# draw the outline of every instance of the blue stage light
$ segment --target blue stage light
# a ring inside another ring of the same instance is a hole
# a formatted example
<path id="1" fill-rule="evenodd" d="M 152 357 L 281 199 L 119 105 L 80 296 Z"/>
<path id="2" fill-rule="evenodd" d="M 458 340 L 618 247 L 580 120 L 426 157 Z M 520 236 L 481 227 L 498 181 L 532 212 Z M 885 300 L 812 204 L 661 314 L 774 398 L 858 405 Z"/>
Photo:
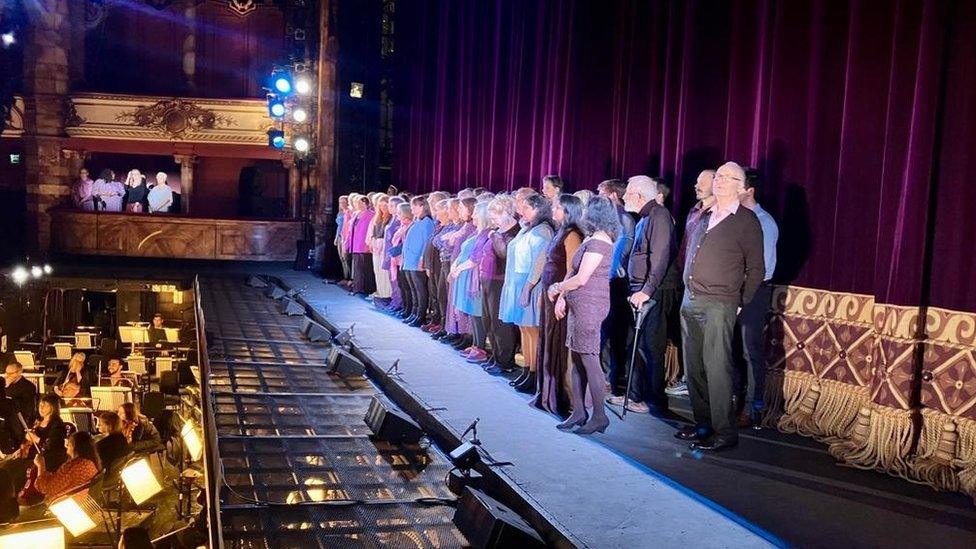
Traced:
<path id="1" fill-rule="evenodd" d="M 282 119 L 286 113 L 286 107 L 283 99 L 273 95 L 268 95 L 268 104 L 269 116 L 273 119 Z"/>
<path id="2" fill-rule="evenodd" d="M 290 73 L 283 71 L 276 71 L 272 73 L 271 80 L 272 86 L 275 91 L 280 94 L 287 95 L 291 94 L 294 88 L 292 77 Z"/>
<path id="3" fill-rule="evenodd" d="M 284 131 L 277 129 L 272 129 L 268 131 L 269 146 L 275 149 L 283 149 L 285 145 L 285 138 Z"/>

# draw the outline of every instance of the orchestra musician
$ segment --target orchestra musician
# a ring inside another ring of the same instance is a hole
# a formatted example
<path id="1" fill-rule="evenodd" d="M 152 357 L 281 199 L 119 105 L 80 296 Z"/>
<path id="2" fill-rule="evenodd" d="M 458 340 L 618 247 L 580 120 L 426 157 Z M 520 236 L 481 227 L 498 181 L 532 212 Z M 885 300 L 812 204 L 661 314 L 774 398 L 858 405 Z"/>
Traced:
<path id="1" fill-rule="evenodd" d="M 100 472 L 99 458 L 93 440 L 90 434 L 86 432 L 76 432 L 65 441 L 63 450 L 66 450 L 67 461 L 55 469 L 50 467 L 44 455 L 38 455 L 34 461 L 38 471 L 36 486 L 37 490 L 44 496 L 44 501 L 48 503 L 60 496 L 87 484 Z"/>
<path id="2" fill-rule="evenodd" d="M 14 361 L 6 365 L 4 378 L 6 395 L 14 404 L 15 411 L 21 414 L 28 425 L 32 425 L 36 417 L 38 391 L 34 384 L 23 376 L 23 365 L 18 362 Z"/>
<path id="3" fill-rule="evenodd" d="M 117 412 L 123 423 L 123 433 L 130 446 L 131 451 L 138 452 L 154 449 L 161 445 L 161 438 L 159 432 L 149 418 L 141 414 L 136 404 L 131 402 L 126 402 L 119 407 Z"/>
<path id="4" fill-rule="evenodd" d="M 0 453 L 7 454 L 11 453 L 19 447 L 20 441 L 24 440 L 25 433 L 23 427 L 17 417 L 17 411 L 14 402 L 5 396 L 5 387 L 0 382 Z"/>
<path id="5" fill-rule="evenodd" d="M 100 412 L 98 423 L 99 436 L 96 445 L 97 452 L 103 466 L 106 470 L 110 470 L 120 460 L 130 453 L 129 444 L 123 432 L 123 422 L 116 412 Z"/>
<path id="6" fill-rule="evenodd" d="M 77 351 L 72 357 L 66 370 L 60 374 L 55 383 L 54 389 L 54 393 L 65 399 L 70 399 L 78 397 L 86 397 L 90 396 L 90 390 L 91 382 L 85 367 L 85 354 Z"/>
<path id="7" fill-rule="evenodd" d="M 123 367 L 121 361 L 117 357 L 109 360 L 107 364 L 108 378 L 108 385 L 110 386 L 133 387 L 133 380 L 123 375 Z"/>
<path id="8" fill-rule="evenodd" d="M 164 319 L 161 313 L 157 313 L 153 316 L 151 325 L 148 329 L 149 342 L 152 344 L 163 343 L 167 342 L 167 339 L 164 327 Z"/>
<path id="9" fill-rule="evenodd" d="M 33 471 L 32 463 L 39 449 L 45 464 L 45 471 L 55 471 L 66 461 L 65 433 L 65 425 L 60 416 L 60 400 L 57 396 L 48 394 L 41 397 L 38 406 L 38 417 L 25 435 L 23 444 L 0 465 L 11 477 L 15 486 L 32 485 L 40 472 L 39 468 Z"/>

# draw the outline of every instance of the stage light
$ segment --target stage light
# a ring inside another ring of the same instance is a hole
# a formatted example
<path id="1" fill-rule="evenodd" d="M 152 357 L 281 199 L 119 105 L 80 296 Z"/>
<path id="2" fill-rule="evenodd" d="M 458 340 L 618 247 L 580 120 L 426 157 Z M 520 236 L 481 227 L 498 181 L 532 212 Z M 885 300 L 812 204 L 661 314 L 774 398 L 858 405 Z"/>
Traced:
<path id="1" fill-rule="evenodd" d="M 0 35 L 0 40 L 4 47 L 10 47 L 16 42 L 14 34 L 11 32 L 7 32 Z"/>
<path id="2" fill-rule="evenodd" d="M 300 107 L 298 107 L 293 111 L 292 116 L 294 121 L 298 123 L 304 123 L 308 118 L 308 114 L 306 110 Z"/>
<path id="3" fill-rule="evenodd" d="M 286 143 L 285 141 L 284 132 L 281 130 L 273 129 L 268 131 L 268 143 L 270 147 L 277 149 L 283 149 Z"/>
<path id="4" fill-rule="evenodd" d="M 279 93 L 286 95 L 292 93 L 293 87 L 291 75 L 283 71 L 279 71 L 272 73 L 272 79 L 273 89 Z"/>
<path id="5" fill-rule="evenodd" d="M 12 271 L 10 275 L 14 283 L 20 286 L 26 283 L 30 276 L 29 271 L 25 267 L 17 265 Z"/>
<path id="6" fill-rule="evenodd" d="M 283 99 L 272 95 L 268 97 L 268 106 L 269 116 L 273 119 L 280 120 L 286 115 L 286 107 Z"/>
<path id="7" fill-rule="evenodd" d="M 310 147 L 308 140 L 302 137 L 298 137 L 294 142 L 294 147 L 296 151 L 304 153 L 308 151 Z"/>
<path id="8" fill-rule="evenodd" d="M 65 545 L 64 528 L 51 519 L 44 524 L 34 522 L 19 524 L 13 524 L 0 535 L 0 549 L 20 549 L 28 547 L 63 549 Z"/>
<path id="9" fill-rule="evenodd" d="M 150 467 L 149 460 L 145 457 L 141 457 L 125 466 L 120 475 L 123 482 L 136 505 L 139 505 L 152 497 L 162 491 L 162 487 Z"/>
<path id="10" fill-rule="evenodd" d="M 31 275 L 35 278 L 39 278 L 43 276 L 44 272 L 42 267 L 36 265 L 31 267 Z"/>
<path id="11" fill-rule="evenodd" d="M 455 467 L 464 473 L 468 471 L 480 461 L 480 454 L 476 445 L 468 441 L 464 441 L 456 448 L 449 453 L 449 458 Z"/>
<path id="12" fill-rule="evenodd" d="M 311 79 L 308 76 L 304 75 L 299 77 L 295 82 L 295 90 L 298 94 L 303 95 L 307 95 L 311 93 L 312 89 Z"/>
<path id="13" fill-rule="evenodd" d="M 43 269 L 44 273 L 49 275 L 52 274 L 53 270 L 52 266 L 49 264 L 44 264 Z"/>
<path id="14" fill-rule="evenodd" d="M 93 500 L 84 491 L 70 496 L 62 498 L 49 506 L 50 510 L 64 527 L 75 537 L 79 536 L 95 528 L 97 522 L 91 517 L 100 515 L 101 511 Z"/>
<path id="15" fill-rule="evenodd" d="M 189 420 L 183 424 L 181 431 L 181 436 L 192 460 L 197 461 L 201 459 L 203 455 L 203 443 L 193 422 Z"/>

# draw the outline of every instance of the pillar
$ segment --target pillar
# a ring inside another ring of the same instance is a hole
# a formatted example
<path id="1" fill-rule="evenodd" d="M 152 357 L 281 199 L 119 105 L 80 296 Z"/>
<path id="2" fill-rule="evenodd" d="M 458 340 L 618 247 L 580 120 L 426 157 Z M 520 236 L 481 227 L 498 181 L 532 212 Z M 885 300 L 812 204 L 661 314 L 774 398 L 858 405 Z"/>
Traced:
<path id="1" fill-rule="evenodd" d="M 311 214 L 315 236 L 315 255 L 317 267 L 336 258 L 326 256 L 329 231 L 333 225 L 334 213 L 332 209 L 335 172 L 335 132 L 336 98 L 338 42 L 330 23 L 335 21 L 332 11 L 333 0 L 322 0 L 320 4 L 319 31 L 318 79 L 315 91 L 319 107 L 316 123 L 318 145 L 315 179 L 312 184 L 317 187 Z"/>
<path id="2" fill-rule="evenodd" d="M 192 93 L 196 91 L 195 74 L 195 49 L 196 5 L 192 2 L 188 2 L 184 10 L 184 16 L 187 27 L 187 33 L 184 39 L 182 47 L 183 56 L 182 59 L 182 65 L 185 81 L 186 90 Z"/>
<path id="3" fill-rule="evenodd" d="M 174 157 L 175 162 L 180 165 L 181 177 L 181 201 L 182 207 L 181 212 L 184 214 L 190 214 L 191 210 L 190 205 L 193 188 L 194 166 L 197 160 L 196 155 L 186 154 L 176 154 Z"/>
<path id="4" fill-rule="evenodd" d="M 48 210 L 66 202 L 70 191 L 70 183 L 75 174 L 70 172 L 66 157 L 62 156 L 61 145 L 64 134 L 64 107 L 69 89 L 70 70 L 68 50 L 71 42 L 71 29 L 74 24 L 83 25 L 83 21 L 73 21 L 70 16 L 69 4 L 69 0 L 43 0 L 26 3 L 30 23 L 25 42 L 25 56 L 24 77 L 26 110 L 25 115 L 24 160 L 25 165 L 29 248 L 43 252 L 49 247 L 51 226 Z"/>
<path id="5" fill-rule="evenodd" d="M 300 215 L 301 188 L 302 184 L 301 175 L 301 170 L 294 157 L 288 156 L 281 161 L 288 172 L 287 206 L 289 218 L 298 219 Z"/>

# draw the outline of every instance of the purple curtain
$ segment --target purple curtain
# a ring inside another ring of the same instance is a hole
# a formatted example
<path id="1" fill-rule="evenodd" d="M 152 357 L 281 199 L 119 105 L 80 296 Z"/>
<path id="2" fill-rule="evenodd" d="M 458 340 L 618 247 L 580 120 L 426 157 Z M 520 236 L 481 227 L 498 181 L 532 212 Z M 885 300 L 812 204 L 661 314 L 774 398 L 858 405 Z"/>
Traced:
<path id="1" fill-rule="evenodd" d="M 542 1 L 406 0 L 397 4 L 396 184 L 413 191 L 483 186 L 497 190 L 537 184 L 542 175 L 556 172 L 569 180 L 571 188 L 594 188 L 601 179 L 644 173 L 664 176 L 674 184 L 674 211 L 680 218 L 693 201 L 692 184 L 699 171 L 730 159 L 760 168 L 766 180 L 765 204 L 781 224 L 779 280 L 833 291 L 871 294 L 883 303 L 916 304 L 930 297 L 934 306 L 976 311 L 970 240 L 976 224 L 969 212 L 976 203 L 976 191 L 968 181 L 976 148 L 976 19 L 974 3 L 912 0 L 825 1 Z M 923 286 L 923 264 L 935 265 L 930 290 Z"/>

